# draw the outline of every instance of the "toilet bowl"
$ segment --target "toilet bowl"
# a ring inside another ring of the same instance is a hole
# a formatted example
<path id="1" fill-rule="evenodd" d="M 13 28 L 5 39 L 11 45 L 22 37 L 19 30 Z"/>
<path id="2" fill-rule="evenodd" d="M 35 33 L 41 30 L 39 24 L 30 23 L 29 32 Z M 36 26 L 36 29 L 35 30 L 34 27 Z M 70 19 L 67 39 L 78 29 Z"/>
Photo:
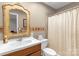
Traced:
<path id="1" fill-rule="evenodd" d="M 47 48 L 45 48 L 42 50 L 45 56 L 56 56 L 57 55 L 55 51 L 53 49 Z"/>
<path id="2" fill-rule="evenodd" d="M 48 39 L 39 39 L 41 43 L 41 48 L 43 57 L 44 56 L 58 56 L 58 55 L 55 50 L 52 49 L 47 47 L 48 43 Z"/>

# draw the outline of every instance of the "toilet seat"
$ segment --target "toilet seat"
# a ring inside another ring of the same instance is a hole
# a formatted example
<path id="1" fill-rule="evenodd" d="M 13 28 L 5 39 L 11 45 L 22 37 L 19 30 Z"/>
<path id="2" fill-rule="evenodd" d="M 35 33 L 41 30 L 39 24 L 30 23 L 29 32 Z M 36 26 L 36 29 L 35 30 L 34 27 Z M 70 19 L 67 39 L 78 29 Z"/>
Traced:
<path id="1" fill-rule="evenodd" d="M 45 53 L 51 56 L 57 55 L 56 54 L 56 53 L 53 49 L 47 48 L 45 48 L 43 49 L 44 53 Z"/>

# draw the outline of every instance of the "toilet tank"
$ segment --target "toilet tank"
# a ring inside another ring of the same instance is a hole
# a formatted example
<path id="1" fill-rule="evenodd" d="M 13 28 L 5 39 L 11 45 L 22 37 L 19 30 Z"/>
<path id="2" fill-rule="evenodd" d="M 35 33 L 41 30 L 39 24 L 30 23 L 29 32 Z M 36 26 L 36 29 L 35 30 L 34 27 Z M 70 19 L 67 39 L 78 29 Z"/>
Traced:
<path id="1" fill-rule="evenodd" d="M 43 49 L 47 47 L 48 43 L 48 39 L 42 39 L 40 40 L 41 42 L 41 49 Z"/>

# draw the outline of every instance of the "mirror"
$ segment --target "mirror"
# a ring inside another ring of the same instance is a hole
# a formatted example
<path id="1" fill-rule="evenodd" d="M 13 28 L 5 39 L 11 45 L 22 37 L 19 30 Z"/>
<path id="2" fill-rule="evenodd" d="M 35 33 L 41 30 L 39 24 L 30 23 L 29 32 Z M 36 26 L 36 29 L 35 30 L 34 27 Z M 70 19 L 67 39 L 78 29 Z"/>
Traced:
<path id="1" fill-rule="evenodd" d="M 10 18 L 10 32 L 15 34 L 18 33 L 25 32 L 27 29 L 27 24 L 26 17 L 26 13 L 20 10 L 17 10 L 14 9 L 10 10 L 10 14 L 9 12 Z"/>
<path id="2" fill-rule="evenodd" d="M 14 5 L 8 4 L 4 4 L 3 7 L 3 11 L 4 17 L 3 15 L 4 19 L 4 32 L 3 30 L 4 34 L 3 37 L 4 35 L 4 42 L 8 41 L 9 38 L 13 38 L 14 36 L 14 38 L 20 36 L 29 36 L 30 34 L 30 12 L 22 6 L 17 4 L 12 4 Z"/>

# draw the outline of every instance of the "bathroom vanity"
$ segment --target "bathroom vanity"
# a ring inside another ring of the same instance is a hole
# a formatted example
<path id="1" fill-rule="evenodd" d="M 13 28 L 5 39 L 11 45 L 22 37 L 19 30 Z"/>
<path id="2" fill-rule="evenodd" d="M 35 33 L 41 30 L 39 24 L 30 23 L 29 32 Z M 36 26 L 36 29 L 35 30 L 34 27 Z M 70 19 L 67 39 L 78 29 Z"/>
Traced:
<path id="1" fill-rule="evenodd" d="M 23 50 L 15 51 L 4 55 L 7 56 L 41 56 L 41 46 L 42 45 L 39 44 L 35 45 L 31 47 L 22 49 Z"/>
<path id="2" fill-rule="evenodd" d="M 18 39 L 14 40 L 13 40 L 5 44 L 0 45 L 0 55 L 5 56 L 41 56 L 41 46 L 40 41 L 31 37 L 27 38 L 23 38 L 22 41 L 15 41 Z"/>

